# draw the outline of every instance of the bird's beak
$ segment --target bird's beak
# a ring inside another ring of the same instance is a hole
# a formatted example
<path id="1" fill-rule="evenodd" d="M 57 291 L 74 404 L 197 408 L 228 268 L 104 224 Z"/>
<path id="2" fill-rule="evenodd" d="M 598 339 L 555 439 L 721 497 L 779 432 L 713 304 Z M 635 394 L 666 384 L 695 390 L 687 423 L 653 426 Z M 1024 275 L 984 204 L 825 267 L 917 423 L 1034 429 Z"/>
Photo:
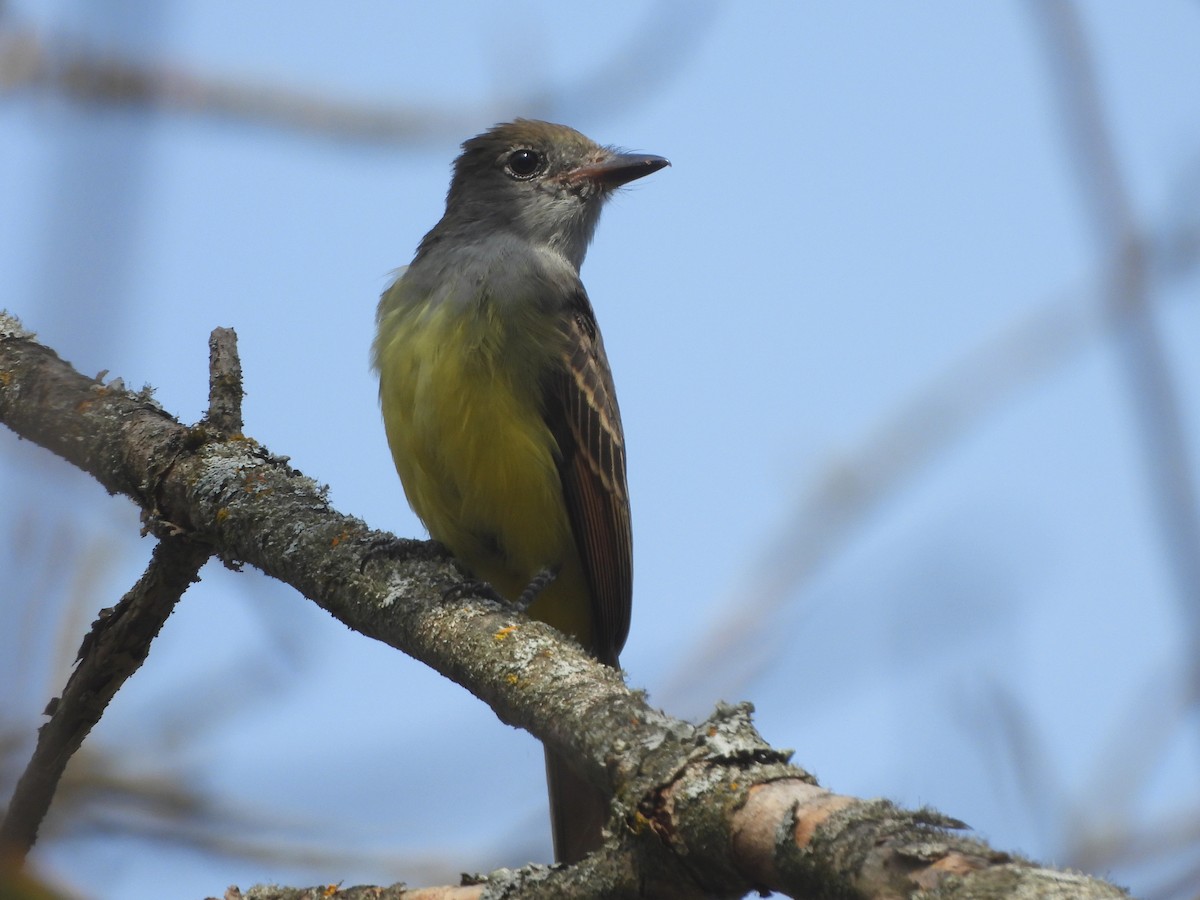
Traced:
<path id="1" fill-rule="evenodd" d="M 670 165 L 669 160 L 660 156 L 644 154 L 614 153 L 597 162 L 578 167 L 566 174 L 570 182 L 589 181 L 606 190 L 614 189 Z"/>

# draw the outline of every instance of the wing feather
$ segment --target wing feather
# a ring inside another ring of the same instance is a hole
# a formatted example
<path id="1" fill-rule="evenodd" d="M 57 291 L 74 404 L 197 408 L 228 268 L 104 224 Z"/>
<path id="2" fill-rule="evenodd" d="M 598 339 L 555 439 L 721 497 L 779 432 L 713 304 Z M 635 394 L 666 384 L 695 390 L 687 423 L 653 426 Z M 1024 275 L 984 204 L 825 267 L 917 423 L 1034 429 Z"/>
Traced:
<path id="1" fill-rule="evenodd" d="M 628 633 L 632 598 L 632 540 L 623 431 L 611 372 L 589 300 L 581 288 L 572 299 L 564 324 L 567 340 L 562 358 L 563 366 L 554 374 L 548 387 L 547 419 L 561 450 L 559 465 L 568 516 L 591 591 L 594 653 L 600 660 L 615 666 Z"/>

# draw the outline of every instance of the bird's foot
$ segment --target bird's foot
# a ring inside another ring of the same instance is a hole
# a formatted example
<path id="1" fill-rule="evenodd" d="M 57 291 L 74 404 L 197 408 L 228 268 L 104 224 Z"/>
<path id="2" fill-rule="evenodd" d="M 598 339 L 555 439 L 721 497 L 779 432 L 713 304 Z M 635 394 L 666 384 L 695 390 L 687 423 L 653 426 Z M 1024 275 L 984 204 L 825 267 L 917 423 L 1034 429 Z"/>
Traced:
<path id="1" fill-rule="evenodd" d="M 444 602 L 450 602 L 459 601 L 470 597 L 490 600 L 504 606 L 510 605 L 508 600 L 498 593 L 488 582 L 480 580 L 464 580 L 450 585 L 443 591 L 442 598 Z"/>
<path id="2" fill-rule="evenodd" d="M 412 559 L 437 561 L 441 559 L 453 560 L 453 556 L 445 546 L 434 540 L 425 541 L 408 538 L 399 538 L 385 532 L 372 532 L 359 538 L 359 542 L 365 545 L 360 563 L 360 572 L 365 572 L 368 565 L 378 561 L 404 561 Z"/>
<path id="3" fill-rule="evenodd" d="M 389 534 L 383 534 L 370 538 L 360 561 L 360 572 L 364 572 L 369 564 L 381 559 L 394 560 L 403 559 L 411 552 L 414 542 L 411 540 L 399 538 Z"/>
<path id="4" fill-rule="evenodd" d="M 559 569 L 547 567 L 538 571 L 516 599 L 512 601 L 498 592 L 487 582 L 479 580 L 467 580 L 450 585 L 443 593 L 443 600 L 448 602 L 473 597 L 481 597 L 495 602 L 509 609 L 524 614 L 544 589 L 556 579 Z"/>

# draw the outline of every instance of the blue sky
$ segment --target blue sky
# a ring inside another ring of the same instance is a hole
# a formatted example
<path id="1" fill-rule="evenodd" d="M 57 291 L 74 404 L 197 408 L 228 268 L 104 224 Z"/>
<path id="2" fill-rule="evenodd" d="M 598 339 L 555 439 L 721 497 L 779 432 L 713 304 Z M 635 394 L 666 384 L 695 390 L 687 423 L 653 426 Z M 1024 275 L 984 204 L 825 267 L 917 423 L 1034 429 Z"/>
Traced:
<path id="1" fill-rule="evenodd" d="M 109 54 L 248 86 L 272 85 L 354 103 L 409 109 L 442 123 L 408 144 L 380 145 L 167 111 L 85 106 L 42 91 L 11 91 L 0 106 L 0 261 L 7 307 L 80 370 L 152 385 L 166 409 L 194 421 L 206 405 L 207 333 L 218 324 L 237 328 L 246 382 L 245 431 L 329 487 L 336 507 L 403 536 L 424 534 L 406 506 L 385 445 L 367 356 L 377 295 L 439 216 L 457 143 L 495 122 L 522 115 L 563 120 L 600 141 L 667 155 L 674 165 L 624 191 L 607 209 L 582 274 L 605 334 L 627 432 L 635 537 L 635 612 L 623 666 L 670 713 L 701 717 L 719 700 L 753 699 L 761 732 L 837 792 L 936 805 L 1001 846 L 1062 863 L 1085 822 L 1152 825 L 1197 809 L 1196 729 L 1174 717 L 1187 641 L 1156 520 L 1128 380 L 1111 339 L 1091 329 L 1043 362 L 1036 341 L 1020 342 L 995 371 L 979 363 L 1001 335 L 1049 307 L 1088 322 L 1102 272 L 1029 3 L 607 3 L 605 9 L 517 0 L 494 4 L 40 3 L 10 2 L 6 22 Z M 342 847 L 394 853 L 396 867 L 316 868 L 216 858 L 130 837 L 84 838 L 60 821 L 35 858 L 47 870 L 102 897 L 204 896 L 232 883 L 450 879 L 462 871 L 549 857 L 539 747 L 440 676 L 343 628 L 280 584 L 210 564 L 90 741 L 133 770 L 184 774 L 225 801 L 298 826 L 337 821 Z M 11 551 L 0 602 L 44 629 L 26 648 L 12 720 L 32 734 L 40 707 L 62 679 L 53 654 L 134 582 L 150 551 L 131 506 L 8 434 L 0 434 L 0 485 Z M 1155 233 L 1195 221 L 1200 145 L 1200 5 L 1122 1 L 1087 5 L 1083 17 L 1120 166 L 1141 225 Z M 802 516 L 810 497 L 872 466 L 902 458 L 893 436 L 930 440 L 929 454 L 792 581 L 776 576 L 834 527 Z M 1191 270 L 1153 292 L 1196 471 L 1200 386 L 1198 280 Z M 904 413 L 933 389 L 966 398 L 964 429 L 941 437 Z M 1166 869 L 1128 868 L 1113 875 L 1143 894 Z M 1138 750 L 1149 774 L 1131 786 L 1112 782 Z M 64 639 L 50 629 L 69 608 L 83 618 Z"/>

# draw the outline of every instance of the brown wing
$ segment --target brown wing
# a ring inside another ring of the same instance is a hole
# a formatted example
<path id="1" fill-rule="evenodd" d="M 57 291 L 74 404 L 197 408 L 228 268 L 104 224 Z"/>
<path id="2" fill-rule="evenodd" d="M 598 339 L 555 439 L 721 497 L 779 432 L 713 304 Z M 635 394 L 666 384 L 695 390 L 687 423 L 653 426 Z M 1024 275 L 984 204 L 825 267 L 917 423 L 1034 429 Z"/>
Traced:
<path id="1" fill-rule="evenodd" d="M 563 355 L 563 369 L 555 373 L 548 387 L 548 421 L 561 448 L 560 473 L 569 519 L 592 595 L 593 653 L 604 663 L 615 666 L 629 629 L 632 594 L 632 541 L 623 432 L 611 373 L 590 303 L 581 288 L 571 303 L 565 325 L 568 342 Z"/>

